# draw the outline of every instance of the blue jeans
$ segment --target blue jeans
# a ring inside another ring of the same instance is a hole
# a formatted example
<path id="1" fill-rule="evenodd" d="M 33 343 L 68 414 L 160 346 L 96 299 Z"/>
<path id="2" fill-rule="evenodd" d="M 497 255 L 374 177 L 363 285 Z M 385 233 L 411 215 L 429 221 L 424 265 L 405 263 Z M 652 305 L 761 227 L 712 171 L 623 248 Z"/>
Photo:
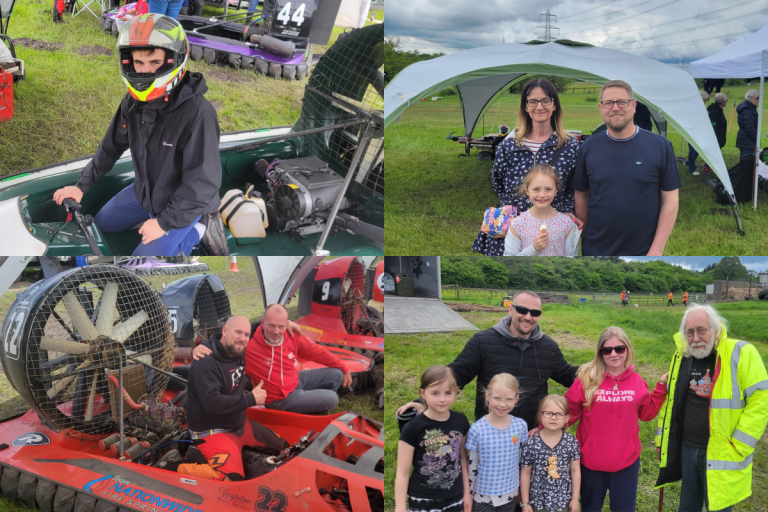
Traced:
<path id="1" fill-rule="evenodd" d="M 259 0 L 250 0 L 249 5 L 247 11 L 248 14 L 255 12 L 255 11 L 258 6 Z"/>
<path id="2" fill-rule="evenodd" d="M 691 174 L 696 171 L 696 160 L 698 156 L 698 153 L 694 147 L 689 144 L 689 152 L 687 162 L 687 166 Z"/>
<path id="3" fill-rule="evenodd" d="M 336 368 L 320 368 L 322 369 L 306 370 L 299 372 L 299 381 L 296 388 L 283 399 L 272 402 L 266 405 L 267 408 L 275 409 L 303 414 L 327 414 L 338 405 L 338 398 L 337 391 L 342 384 L 344 375 L 342 371 Z"/>
<path id="4" fill-rule="evenodd" d="M 607 491 L 610 497 L 610 511 L 615 512 L 635 512 L 635 507 L 638 483 L 640 462 L 639 457 L 632 465 L 617 472 L 592 471 L 581 463 L 581 512 L 598 512 L 602 510 Z"/>
<path id="5" fill-rule="evenodd" d="M 710 512 L 732 512 L 732 506 L 717 511 L 713 511 L 709 509 L 707 491 L 706 468 L 706 448 L 695 448 L 683 443 L 681 450 L 681 459 L 682 481 L 680 504 L 678 512 L 701 512 L 702 506 L 706 504 L 707 508 Z"/>
<path id="6" fill-rule="evenodd" d="M 753 155 L 755 150 L 753 149 L 755 148 L 747 149 L 739 148 L 740 150 L 740 159 L 745 157 L 746 156 Z"/>
<path id="7" fill-rule="evenodd" d="M 183 3 L 183 0 L 148 0 L 149 8 L 149 13 L 156 13 L 166 15 L 171 17 L 177 19 Z"/>
<path id="8" fill-rule="evenodd" d="M 104 233 L 112 233 L 123 232 L 152 217 L 139 203 L 136 197 L 133 185 L 129 185 L 112 198 L 97 214 L 94 221 L 98 228 Z M 147 244 L 140 243 L 133 252 L 133 256 L 175 256 L 181 254 L 188 255 L 199 241 L 199 234 L 194 227 L 201 217 L 197 217 L 188 227 L 169 230 L 165 235 Z"/>

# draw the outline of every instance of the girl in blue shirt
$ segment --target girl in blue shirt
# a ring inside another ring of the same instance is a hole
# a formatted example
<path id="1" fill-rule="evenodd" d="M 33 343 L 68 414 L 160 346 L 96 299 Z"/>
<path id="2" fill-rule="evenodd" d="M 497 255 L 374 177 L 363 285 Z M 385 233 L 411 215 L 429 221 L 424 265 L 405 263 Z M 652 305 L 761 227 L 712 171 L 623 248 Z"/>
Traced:
<path id="1" fill-rule="evenodd" d="M 523 420 L 510 414 L 519 399 L 520 390 L 518 380 L 509 373 L 500 373 L 492 378 L 486 390 L 486 404 L 490 412 L 471 426 L 467 437 L 466 448 L 469 464 L 469 478 L 473 504 L 473 512 L 513 512 L 517 501 L 520 471 L 519 463 L 521 445 L 528 440 L 527 423 Z"/>

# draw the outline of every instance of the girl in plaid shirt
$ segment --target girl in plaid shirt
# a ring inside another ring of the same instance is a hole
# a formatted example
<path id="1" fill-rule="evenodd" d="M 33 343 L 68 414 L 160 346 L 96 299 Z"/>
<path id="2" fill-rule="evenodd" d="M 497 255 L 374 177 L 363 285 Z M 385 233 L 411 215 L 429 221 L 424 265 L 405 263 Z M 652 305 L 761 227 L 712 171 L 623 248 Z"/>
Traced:
<path id="1" fill-rule="evenodd" d="M 469 477 L 474 512 L 513 512 L 517 501 L 520 471 L 519 463 L 521 445 L 528 440 L 527 423 L 523 420 L 510 414 L 518 401 L 520 392 L 519 384 L 516 378 L 510 374 L 502 373 L 494 376 L 491 380 L 486 391 L 486 404 L 490 412 L 471 426 L 467 436 L 466 449 L 469 462 Z"/>

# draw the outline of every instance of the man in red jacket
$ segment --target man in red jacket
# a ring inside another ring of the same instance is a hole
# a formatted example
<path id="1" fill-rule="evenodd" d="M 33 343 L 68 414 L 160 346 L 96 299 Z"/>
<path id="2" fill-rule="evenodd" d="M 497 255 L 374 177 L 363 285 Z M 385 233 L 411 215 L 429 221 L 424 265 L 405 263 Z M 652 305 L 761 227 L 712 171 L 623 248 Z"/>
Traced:
<path id="1" fill-rule="evenodd" d="M 245 372 L 254 383 L 264 381 L 263 388 L 267 394 L 265 407 L 304 414 L 326 414 L 338 405 L 337 389 L 351 385 L 352 381 L 351 373 L 340 359 L 300 334 L 291 335 L 287 330 L 288 324 L 288 312 L 282 305 L 274 304 L 267 307 L 261 325 L 257 327 L 245 349 Z M 299 372 L 296 367 L 297 358 L 313 361 L 327 366 L 327 368 L 307 370 Z M 203 357 L 211 352 L 207 347 L 200 345 L 194 351 L 195 358 Z"/>

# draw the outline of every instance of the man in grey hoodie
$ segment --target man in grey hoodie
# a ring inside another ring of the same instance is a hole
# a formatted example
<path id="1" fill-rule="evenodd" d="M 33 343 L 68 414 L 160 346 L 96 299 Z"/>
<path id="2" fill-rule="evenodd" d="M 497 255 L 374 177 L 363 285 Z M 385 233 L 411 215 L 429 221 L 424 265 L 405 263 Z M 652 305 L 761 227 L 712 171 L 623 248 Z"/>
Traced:
<path id="1" fill-rule="evenodd" d="M 558 345 L 553 339 L 543 334 L 538 323 L 542 313 L 541 300 L 535 292 L 522 291 L 515 294 L 509 309 L 509 316 L 504 317 L 493 327 L 477 333 L 469 340 L 462 351 L 449 366 L 454 371 L 459 387 L 463 387 L 477 377 L 478 381 L 474 418 L 479 419 L 488 412 L 485 402 L 485 390 L 492 377 L 499 373 L 510 373 L 517 378 L 524 393 L 513 410 L 514 415 L 526 421 L 530 430 L 537 425 L 535 418 L 540 400 L 548 394 L 548 382 L 550 378 L 568 388 L 573 384 L 577 368 L 566 362 Z M 398 409 L 398 415 L 411 407 L 422 413 L 426 407 L 417 402 L 411 402 Z"/>

